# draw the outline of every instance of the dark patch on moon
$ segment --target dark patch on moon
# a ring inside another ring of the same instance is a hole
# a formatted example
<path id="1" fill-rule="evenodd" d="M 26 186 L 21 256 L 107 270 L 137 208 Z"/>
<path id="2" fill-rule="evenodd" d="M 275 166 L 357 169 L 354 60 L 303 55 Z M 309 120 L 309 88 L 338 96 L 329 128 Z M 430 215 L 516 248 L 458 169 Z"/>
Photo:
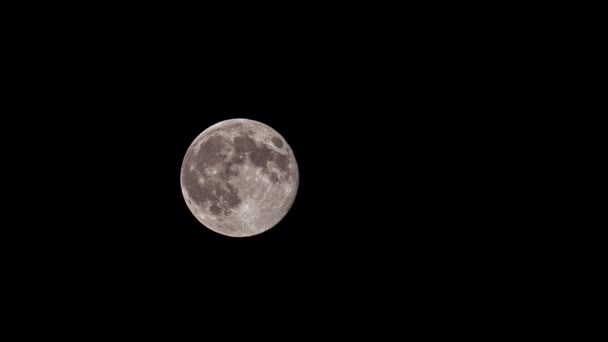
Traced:
<path id="1" fill-rule="evenodd" d="M 264 145 L 261 145 L 263 146 L 257 148 L 253 151 L 250 154 L 250 159 L 251 161 L 255 166 L 265 168 L 267 165 L 268 161 L 272 160 L 272 153 L 274 152 Z"/>
<path id="2" fill-rule="evenodd" d="M 201 169 L 205 170 L 204 169 L 209 166 L 213 166 L 218 164 L 222 162 L 226 159 L 227 155 L 223 150 L 225 145 L 226 145 L 227 141 L 224 137 L 215 135 L 217 136 L 211 136 L 208 140 L 201 144 L 198 155 L 201 163 Z"/>
<path id="3" fill-rule="evenodd" d="M 237 153 L 239 154 L 235 154 L 231 160 L 228 162 L 231 163 L 233 165 L 239 165 L 245 163 L 246 157 L 247 156 L 243 153 Z"/>
<path id="4" fill-rule="evenodd" d="M 275 162 L 280 170 L 286 173 L 289 171 L 289 167 L 288 169 L 289 163 L 288 156 L 282 154 L 276 153 L 275 158 Z"/>
<path id="5" fill-rule="evenodd" d="M 234 145 L 234 149 L 237 154 L 248 154 L 249 159 L 253 165 L 257 167 L 266 168 L 268 161 L 272 160 L 274 152 L 265 145 L 263 144 L 257 145 L 255 140 L 248 136 L 238 136 L 233 139 Z"/>
<path id="6" fill-rule="evenodd" d="M 203 203 L 209 197 L 205 193 L 204 187 L 200 187 L 196 178 L 196 176 L 193 172 L 189 172 L 182 178 L 182 183 L 190 197 L 198 204 Z M 203 189 L 203 191 L 200 190 Z"/>
<path id="7" fill-rule="evenodd" d="M 283 147 L 283 143 L 281 139 L 275 136 L 271 140 L 274 145 L 279 148 L 281 148 Z"/>
<path id="8" fill-rule="evenodd" d="M 270 180 L 274 183 L 278 183 L 279 179 L 276 173 L 272 172 L 270 174 Z"/>
<path id="9" fill-rule="evenodd" d="M 255 141 L 251 138 L 246 136 L 236 136 L 233 140 L 235 152 L 238 153 L 246 153 L 254 151 L 256 147 Z"/>
<path id="10" fill-rule="evenodd" d="M 214 203 L 214 204 L 210 206 L 209 210 L 213 215 L 217 216 L 221 214 L 222 212 L 221 208 Z"/>

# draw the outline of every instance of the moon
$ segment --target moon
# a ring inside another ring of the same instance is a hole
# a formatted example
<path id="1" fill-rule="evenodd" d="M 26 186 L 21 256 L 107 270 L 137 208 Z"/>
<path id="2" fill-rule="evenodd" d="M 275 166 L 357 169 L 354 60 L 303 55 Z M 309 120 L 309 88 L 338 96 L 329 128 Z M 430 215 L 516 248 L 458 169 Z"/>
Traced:
<path id="1" fill-rule="evenodd" d="M 284 138 L 272 128 L 260 122 L 247 119 L 230 119 L 215 124 L 204 130 L 190 145 L 182 162 L 180 179 L 183 197 L 190 211 L 204 226 L 217 233 L 231 237 L 248 237 L 268 231 L 283 219 L 290 209 L 295 199 L 299 183 L 299 175 L 298 166 L 293 152 Z"/>

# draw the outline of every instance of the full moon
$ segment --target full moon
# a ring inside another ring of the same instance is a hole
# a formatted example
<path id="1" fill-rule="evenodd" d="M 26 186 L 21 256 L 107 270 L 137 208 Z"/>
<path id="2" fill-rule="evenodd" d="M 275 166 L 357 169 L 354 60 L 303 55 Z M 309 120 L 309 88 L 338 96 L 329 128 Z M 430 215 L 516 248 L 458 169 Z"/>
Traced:
<path id="1" fill-rule="evenodd" d="M 181 188 L 186 204 L 198 221 L 208 228 L 220 234 L 232 237 L 247 237 L 262 233 L 270 229 L 280 222 L 290 209 L 294 201 L 299 183 L 299 172 L 294 154 L 284 138 L 272 128 L 260 122 L 247 119 L 230 119 L 215 124 L 204 130 L 192 143 L 188 149 L 183 160 L 181 170 Z"/>

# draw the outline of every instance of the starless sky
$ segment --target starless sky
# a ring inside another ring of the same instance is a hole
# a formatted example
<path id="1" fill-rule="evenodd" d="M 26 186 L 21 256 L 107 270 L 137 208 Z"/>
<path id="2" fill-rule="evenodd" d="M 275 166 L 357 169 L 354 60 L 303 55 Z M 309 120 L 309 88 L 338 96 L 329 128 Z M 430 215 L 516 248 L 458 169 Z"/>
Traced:
<path id="1" fill-rule="evenodd" d="M 104 340 L 172 340 L 203 339 L 218 323 L 258 326 L 273 323 L 291 331 L 314 335 L 321 331 L 348 331 L 354 327 L 407 337 L 413 336 L 414 299 L 414 113 L 414 24 L 409 19 L 397 17 L 374 18 L 290 17 L 90 17 L 82 18 L 80 27 L 81 169 L 81 323 L 83 341 Z M 270 125 L 286 139 L 296 155 L 301 179 L 293 208 L 278 225 L 266 233 L 246 239 L 232 239 L 207 230 L 191 215 L 182 197 L 179 178 L 182 160 L 191 141 L 210 125 L 229 118 L 249 118 Z M 387 303 L 398 309 L 386 313 Z"/>

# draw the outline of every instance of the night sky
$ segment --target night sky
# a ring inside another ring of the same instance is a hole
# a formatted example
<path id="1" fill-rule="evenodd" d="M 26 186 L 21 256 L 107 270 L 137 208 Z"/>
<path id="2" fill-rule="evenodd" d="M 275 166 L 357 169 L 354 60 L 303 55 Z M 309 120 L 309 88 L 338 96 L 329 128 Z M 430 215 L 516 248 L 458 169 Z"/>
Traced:
<path id="1" fill-rule="evenodd" d="M 82 17 L 80 29 L 80 149 L 81 209 L 80 247 L 81 341 L 218 341 L 215 334 L 248 336 L 252 338 L 277 336 L 288 342 L 301 337 L 358 336 L 363 333 L 413 338 L 415 314 L 415 76 L 414 22 L 400 17 Z M 246 118 L 263 122 L 278 131 L 293 149 L 300 170 L 300 185 L 293 207 L 279 224 L 267 232 L 254 237 L 237 239 L 219 235 L 201 225 L 185 206 L 180 187 L 180 167 L 187 148 L 197 135 L 214 123 L 231 118 Z"/>

